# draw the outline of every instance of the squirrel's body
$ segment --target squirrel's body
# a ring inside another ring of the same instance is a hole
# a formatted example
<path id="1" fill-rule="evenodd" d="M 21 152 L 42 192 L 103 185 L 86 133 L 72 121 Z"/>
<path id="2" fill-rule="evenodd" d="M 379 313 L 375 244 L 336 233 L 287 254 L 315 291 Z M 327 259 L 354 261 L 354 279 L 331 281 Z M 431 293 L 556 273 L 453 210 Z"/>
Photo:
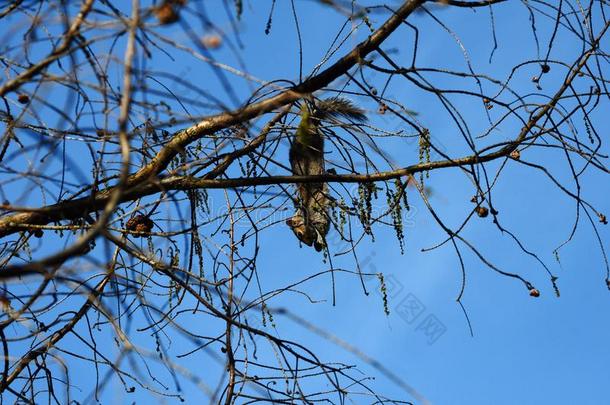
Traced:
<path id="1" fill-rule="evenodd" d="M 289 158 L 293 175 L 305 176 L 310 175 L 321 175 L 326 173 L 324 154 L 324 137 L 319 127 L 321 120 L 338 116 L 348 117 L 361 122 L 366 119 L 363 112 L 354 106 L 347 100 L 336 98 L 331 98 L 321 102 L 313 110 L 305 103 L 301 110 L 301 121 L 298 127 L 289 152 Z M 325 238 L 330 228 L 330 221 L 328 210 L 332 201 L 328 195 L 328 187 L 325 182 L 319 183 L 304 183 L 298 185 L 298 199 L 297 211 L 287 222 L 299 240 L 309 246 L 313 246 L 317 251 L 321 251 L 326 245 Z"/>

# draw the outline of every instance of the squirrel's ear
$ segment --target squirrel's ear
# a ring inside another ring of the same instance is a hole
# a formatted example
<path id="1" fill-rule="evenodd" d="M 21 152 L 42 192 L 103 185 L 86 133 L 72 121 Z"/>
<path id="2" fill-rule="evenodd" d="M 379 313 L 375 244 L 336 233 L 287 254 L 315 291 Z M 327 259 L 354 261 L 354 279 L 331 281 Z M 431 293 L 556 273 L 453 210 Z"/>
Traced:
<path id="1" fill-rule="evenodd" d="M 285 221 L 288 226 L 293 227 L 293 222 L 292 218 L 289 218 Z"/>

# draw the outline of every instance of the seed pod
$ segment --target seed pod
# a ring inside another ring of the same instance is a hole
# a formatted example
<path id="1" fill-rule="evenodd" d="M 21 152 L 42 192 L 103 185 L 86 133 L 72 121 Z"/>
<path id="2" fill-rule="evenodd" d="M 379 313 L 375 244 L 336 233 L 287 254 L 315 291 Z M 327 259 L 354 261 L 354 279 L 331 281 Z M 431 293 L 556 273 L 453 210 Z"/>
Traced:
<path id="1" fill-rule="evenodd" d="M 215 35 L 205 35 L 201 40 L 202 44 L 208 49 L 215 49 L 219 48 L 222 44 L 222 38 L 218 35 L 213 34 Z"/>
<path id="2" fill-rule="evenodd" d="M 179 15 L 176 7 L 172 6 L 171 2 L 166 1 L 154 9 L 154 12 L 157 18 L 162 25 L 166 25 L 171 24 L 179 20 Z"/>
<path id="3" fill-rule="evenodd" d="M 126 230 L 133 232 L 150 232 L 155 223 L 147 216 L 141 214 L 131 218 L 126 225 Z M 141 235 L 135 234 L 134 237 L 138 237 Z"/>
<path id="4" fill-rule="evenodd" d="M 5 311 L 11 307 L 10 304 L 10 300 L 7 296 L 3 295 L 0 295 L 0 309 L 4 311 Z"/>
<path id="5" fill-rule="evenodd" d="M 488 216 L 489 212 L 488 208 L 481 206 L 480 206 L 475 209 L 475 210 L 478 216 L 482 218 L 484 218 Z"/>
<path id="6" fill-rule="evenodd" d="M 531 288 L 529 292 L 529 295 L 533 297 L 539 297 L 540 295 L 540 291 L 535 288 Z"/>

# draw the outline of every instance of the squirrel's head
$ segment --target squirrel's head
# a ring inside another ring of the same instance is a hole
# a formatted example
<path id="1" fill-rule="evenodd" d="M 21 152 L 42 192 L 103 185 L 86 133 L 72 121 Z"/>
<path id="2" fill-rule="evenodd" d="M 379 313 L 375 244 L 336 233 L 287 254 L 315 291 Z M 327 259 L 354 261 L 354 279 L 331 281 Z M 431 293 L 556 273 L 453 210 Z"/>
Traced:
<path id="1" fill-rule="evenodd" d="M 309 246 L 312 246 L 317 240 L 317 235 L 315 230 L 312 226 L 308 226 L 304 217 L 299 211 L 294 216 L 286 220 L 286 224 L 289 226 L 300 241 Z"/>
<path id="2" fill-rule="evenodd" d="M 324 238 L 320 234 L 312 224 L 307 224 L 305 217 L 298 211 L 294 216 L 286 220 L 287 225 L 289 226 L 300 241 L 308 246 L 313 246 L 317 252 L 322 251 L 326 245 Z"/>

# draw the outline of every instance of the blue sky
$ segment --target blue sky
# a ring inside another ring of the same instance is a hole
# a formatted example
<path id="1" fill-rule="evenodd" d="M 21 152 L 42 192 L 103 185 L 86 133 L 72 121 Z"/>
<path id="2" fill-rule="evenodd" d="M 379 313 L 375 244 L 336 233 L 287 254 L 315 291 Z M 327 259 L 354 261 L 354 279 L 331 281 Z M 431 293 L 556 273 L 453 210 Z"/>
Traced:
<path id="1" fill-rule="evenodd" d="M 456 298 L 462 285 L 459 261 L 450 245 L 425 253 L 420 251 L 443 240 L 445 234 L 436 224 L 414 189 L 408 189 L 412 210 L 405 214 L 406 249 L 402 255 L 392 228 L 375 227 L 375 242 L 368 239 L 358 248 L 364 272 L 382 272 L 389 287 L 389 316 L 385 315 L 375 279 L 366 282 L 371 294 L 365 295 L 357 276 L 336 273 L 336 306 L 332 305 L 330 276 L 319 277 L 301 287 L 316 303 L 309 302 L 302 294 L 286 293 L 268 302 L 271 307 L 285 307 L 377 360 L 434 404 L 607 404 L 610 329 L 606 315 L 610 310 L 610 294 L 605 285 L 605 267 L 595 236 L 586 220 L 581 221 L 573 241 L 559 251 L 560 263 L 555 260 L 553 250 L 568 237 L 575 215 L 576 204 L 535 170 L 509 162 L 495 190 L 494 199 L 500 220 L 557 275 L 562 297 L 556 298 L 545 270 L 494 226 L 490 217 L 472 220 L 462 234 L 501 269 L 522 275 L 540 290 L 542 296 L 533 299 L 521 283 L 493 272 L 462 245 L 467 283 L 462 301 L 471 322 L 473 336 Z M 498 48 L 489 63 L 493 43 L 489 10 L 430 9 L 457 34 L 475 71 L 504 79 L 514 65 L 539 58 L 533 42 L 526 9 L 516 1 L 493 8 Z M 289 1 L 277 0 L 270 36 L 263 33 L 271 2 L 245 1 L 244 17 L 239 24 L 243 46 L 240 52 L 249 74 L 265 81 L 280 79 L 298 81 L 299 59 L 294 22 Z M 258 270 L 263 290 L 271 290 L 330 267 L 314 250 L 299 247 L 291 232 L 281 221 L 261 234 Z M 469 153 L 465 143 L 434 98 L 398 80 L 387 93 L 418 113 L 418 120 L 430 128 L 432 136 L 451 157 Z M 296 1 L 303 48 L 303 73 L 308 74 L 320 61 L 345 18 L 312 1 Z M 391 398 L 414 399 L 365 362 L 287 318 L 276 315 L 277 335 L 307 343 L 321 359 L 356 364 L 367 376 L 376 377 L 371 386 Z M 426 183 L 431 193 L 430 202 L 448 225 L 457 226 L 469 214 L 474 187 L 457 169 L 432 172 Z M 464 53 L 456 41 L 428 17 L 418 13 L 408 20 L 422 31 L 416 66 L 467 70 Z M 149 64 L 184 76 L 217 95 L 225 94 L 208 65 L 173 50 L 170 57 L 157 53 Z M 591 171 L 581 178 L 584 196 L 603 212 L 610 214 L 607 176 Z M 565 160 L 558 151 L 525 150 L 522 159 L 544 163 L 573 190 Z M 455 98 L 473 134 L 478 135 L 489 126 L 479 100 Z M 417 161 L 417 143 L 401 139 L 384 142 L 395 164 L 405 167 Z M 412 32 L 403 26 L 383 46 L 383 50 L 400 49 L 397 60 L 407 66 L 411 61 Z M 571 63 L 581 51 L 573 37 L 559 33 L 550 58 Z M 520 91 L 536 91 L 530 77 L 539 73 L 539 64 L 533 64 L 514 76 L 511 84 Z M 400 122 L 376 113 L 377 105 L 365 104 L 372 124 L 394 131 Z M 514 137 L 520 128 L 518 122 L 508 122 L 487 138 L 489 143 Z M 556 67 L 541 83 L 544 94 L 552 94 L 566 71 Z M 199 352 L 178 362 L 195 371 L 207 366 L 211 356 Z M 118 385 L 105 394 L 118 402 L 144 401 L 142 391 L 126 395 Z M 212 52 L 219 62 L 240 67 L 226 45 Z M 241 102 L 250 96 L 250 84 L 229 74 Z M 473 82 L 439 77 L 434 84 L 475 89 Z M 551 27 L 540 20 L 540 56 L 546 53 Z M 183 384 L 186 403 L 200 403 L 201 393 L 190 383 Z M 188 45 L 186 34 L 172 25 L 160 31 Z M 332 260 L 337 267 L 354 270 L 353 259 L 338 256 Z M 368 34 L 364 25 L 343 47 L 340 54 Z M 169 351 L 175 354 L 188 351 L 189 343 L 177 339 Z M 91 369 L 76 368 L 75 380 L 86 384 Z M 430 337 L 422 327 L 424 320 L 434 322 L 439 332 Z M 601 121 L 609 111 L 606 99 L 594 117 Z M 212 4 L 209 11 L 225 22 L 223 9 Z M 599 228 L 604 247 L 608 249 L 608 226 Z M 220 207 L 225 203 L 220 193 L 214 193 L 211 204 Z M 203 332 L 209 320 L 185 315 L 184 319 L 200 322 Z M 378 26 L 387 14 L 370 16 L 374 26 Z M 416 303 L 417 315 L 405 313 L 406 305 Z M 501 162 L 488 164 L 489 173 L 495 173 Z M 215 386 L 217 376 L 211 371 L 209 385 Z M 151 339 L 137 335 L 150 348 Z M 353 403 L 370 403 L 364 396 Z M 371 74 L 372 83 L 383 79 Z M 203 108 L 192 115 L 209 113 Z M 271 361 L 274 355 L 261 351 Z M 230 32 L 228 23 L 219 26 Z"/>

